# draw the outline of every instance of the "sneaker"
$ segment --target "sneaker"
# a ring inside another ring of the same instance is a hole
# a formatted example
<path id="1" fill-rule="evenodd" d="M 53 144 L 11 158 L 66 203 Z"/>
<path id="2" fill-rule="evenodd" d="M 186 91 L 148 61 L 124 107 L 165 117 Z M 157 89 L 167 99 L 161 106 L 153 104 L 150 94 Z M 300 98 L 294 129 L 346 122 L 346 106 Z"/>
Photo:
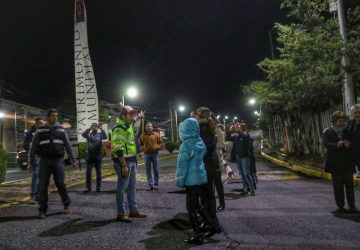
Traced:
<path id="1" fill-rule="evenodd" d="M 42 219 L 46 218 L 46 212 L 40 211 L 38 215 L 39 220 L 40 219 Z"/>
<path id="2" fill-rule="evenodd" d="M 154 187 L 152 186 L 148 186 L 146 189 L 146 191 L 150 191 L 154 189 Z"/>
<path id="3" fill-rule="evenodd" d="M 154 190 L 158 190 L 159 189 L 158 185 L 155 185 L 154 188 Z"/>
<path id="4" fill-rule="evenodd" d="M 220 204 L 217 208 L 218 211 L 223 211 L 225 208 L 225 204 Z"/>
<path id="5" fill-rule="evenodd" d="M 100 188 L 98 188 L 97 187 L 96 192 L 101 192 Z"/>
<path id="6" fill-rule="evenodd" d="M 28 203 L 34 205 L 32 204 L 36 204 L 36 198 L 33 196 L 32 196 L 29 201 Z"/>
<path id="7" fill-rule="evenodd" d="M 91 192 L 91 189 L 87 188 L 87 189 L 82 192 L 85 193 Z"/>
<path id="8" fill-rule="evenodd" d="M 338 210 L 337 208 L 335 212 L 338 213 L 342 214 L 347 213 L 347 210 L 343 208 L 338 208 Z"/>
<path id="9" fill-rule="evenodd" d="M 255 196 L 255 191 L 251 191 L 250 194 L 250 196 Z"/>
<path id="10" fill-rule="evenodd" d="M 69 206 L 64 206 L 63 211 L 62 213 L 65 214 L 69 214 L 70 213 Z"/>
<path id="11" fill-rule="evenodd" d="M 116 221 L 121 222 L 127 223 L 131 223 L 131 219 L 126 215 L 118 215 L 116 219 Z"/>
<path id="12" fill-rule="evenodd" d="M 148 216 L 140 212 L 136 211 L 137 212 L 131 212 L 129 215 L 130 218 L 145 218 Z"/>
<path id="13" fill-rule="evenodd" d="M 353 214 L 357 214 L 360 213 L 359 210 L 358 211 L 356 207 L 349 207 L 348 212 L 349 213 Z"/>

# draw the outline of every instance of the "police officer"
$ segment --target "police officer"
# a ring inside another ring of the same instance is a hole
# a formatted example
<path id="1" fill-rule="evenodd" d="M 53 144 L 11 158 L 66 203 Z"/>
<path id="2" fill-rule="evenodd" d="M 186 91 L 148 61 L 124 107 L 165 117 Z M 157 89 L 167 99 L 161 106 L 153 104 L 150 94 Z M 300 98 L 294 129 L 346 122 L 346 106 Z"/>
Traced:
<path id="1" fill-rule="evenodd" d="M 67 193 L 66 187 L 64 183 L 64 157 L 65 149 L 74 168 L 76 164 L 74 160 L 74 154 L 67 134 L 65 130 L 57 121 L 58 113 L 56 109 L 48 109 L 46 119 L 46 124 L 37 129 L 32 142 L 29 155 L 29 163 L 33 162 L 35 155 L 40 155 L 39 184 L 39 192 L 38 196 L 39 210 L 39 218 L 45 218 L 48 206 L 48 187 L 51 174 L 53 174 L 54 181 L 64 206 L 63 213 L 69 213 L 69 206 L 71 202 L 70 198 Z M 31 169 L 32 165 L 30 164 L 29 168 Z"/>
<path id="2" fill-rule="evenodd" d="M 136 182 L 137 160 L 137 151 L 134 131 L 132 125 L 136 118 L 136 116 L 141 117 L 143 114 L 129 106 L 121 106 L 120 117 L 112 130 L 111 142 L 112 144 L 112 154 L 114 161 L 114 167 L 118 177 L 117 192 L 116 196 L 117 206 L 117 221 L 127 223 L 131 222 L 131 218 L 144 218 L 148 216 L 138 211 L 136 199 Z M 129 208 L 130 212 L 129 215 L 125 214 L 125 206 L 124 202 L 125 190 L 127 190 L 127 196 L 129 204 Z"/>

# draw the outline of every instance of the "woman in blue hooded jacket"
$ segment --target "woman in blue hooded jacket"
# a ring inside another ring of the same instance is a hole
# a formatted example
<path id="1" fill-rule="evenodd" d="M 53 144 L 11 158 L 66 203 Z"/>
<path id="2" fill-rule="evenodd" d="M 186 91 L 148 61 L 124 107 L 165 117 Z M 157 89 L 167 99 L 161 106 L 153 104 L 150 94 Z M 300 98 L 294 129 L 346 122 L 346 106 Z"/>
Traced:
<path id="1" fill-rule="evenodd" d="M 199 207 L 200 186 L 207 183 L 207 175 L 203 159 L 206 152 L 206 147 L 203 141 L 200 137 L 200 129 L 197 120 L 193 118 L 189 118 L 180 124 L 179 129 L 179 135 L 181 140 L 183 141 L 180 147 L 177 160 L 176 177 L 176 186 L 182 188 L 186 188 L 186 204 L 190 220 L 194 233 L 192 236 L 185 240 L 185 242 L 195 244 L 203 244 L 203 238 L 200 232 L 198 219 L 196 211 Z"/>

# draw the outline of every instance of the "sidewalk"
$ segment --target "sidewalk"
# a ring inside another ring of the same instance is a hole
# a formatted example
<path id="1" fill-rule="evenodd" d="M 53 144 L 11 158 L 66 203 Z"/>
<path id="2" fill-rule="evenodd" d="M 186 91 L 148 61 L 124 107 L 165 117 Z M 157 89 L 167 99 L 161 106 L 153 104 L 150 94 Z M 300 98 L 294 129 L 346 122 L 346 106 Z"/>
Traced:
<path id="1" fill-rule="evenodd" d="M 31 177 L 23 179 L 12 181 L 7 182 L 0 184 L 0 209 L 21 203 L 30 201 L 29 192 L 30 194 Z M 79 169 L 69 169 L 65 170 L 65 184 L 68 189 L 77 186 L 84 185 L 86 180 L 86 168 L 84 164 L 82 164 L 81 172 Z M 116 175 L 113 165 L 111 161 L 105 161 L 102 165 L 102 178 Z M 160 153 L 160 160 L 163 160 L 176 157 L 178 154 Z M 49 186 L 49 192 L 55 192 L 57 190 L 52 178 L 51 178 Z M 138 167 L 144 165 L 144 161 L 142 157 L 139 161 Z M 96 179 L 95 172 L 96 171 L 92 171 L 94 181 Z"/>
<path id="2" fill-rule="evenodd" d="M 311 176 L 325 179 L 331 181 L 331 174 L 327 173 L 324 172 L 324 169 L 323 164 L 307 162 L 301 162 L 301 160 L 297 160 L 292 158 L 287 157 L 287 156 L 282 154 L 278 154 L 275 152 L 270 153 L 263 151 L 261 151 L 261 156 L 266 159 L 280 166 L 282 166 L 297 172 L 299 172 L 308 176 Z M 358 175 L 354 175 L 354 182 L 355 186 L 360 186 L 360 176 Z"/>

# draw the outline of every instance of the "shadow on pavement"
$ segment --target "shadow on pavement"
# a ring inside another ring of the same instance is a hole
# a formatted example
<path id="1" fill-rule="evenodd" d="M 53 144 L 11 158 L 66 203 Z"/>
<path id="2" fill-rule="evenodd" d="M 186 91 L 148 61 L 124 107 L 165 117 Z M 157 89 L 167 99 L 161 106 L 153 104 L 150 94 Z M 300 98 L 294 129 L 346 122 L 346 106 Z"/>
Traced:
<path id="1" fill-rule="evenodd" d="M 98 192 L 94 191 L 92 191 L 85 193 L 83 191 L 75 190 L 73 191 L 68 192 L 71 193 L 75 193 L 81 195 L 91 196 L 95 196 L 103 194 L 116 194 L 116 190 L 107 190 Z"/>
<path id="2" fill-rule="evenodd" d="M 93 230 L 97 230 L 106 225 L 115 222 L 115 220 L 114 219 L 108 220 L 94 221 L 90 221 L 78 222 L 82 220 L 83 219 L 79 218 L 78 219 L 74 219 L 61 224 L 50 229 L 39 234 L 39 237 L 57 237 L 69 234 L 74 234 L 88 231 Z"/>
<path id="3" fill-rule="evenodd" d="M 333 211 L 334 217 L 337 217 L 338 218 L 350 220 L 355 222 L 360 223 L 360 214 L 356 214 L 344 213 L 338 213 L 335 211 Z"/>
<path id="4" fill-rule="evenodd" d="M 0 217 L 0 223 L 8 222 L 11 221 L 22 221 L 29 220 L 38 219 L 38 216 L 11 216 L 9 217 Z M 47 217 L 58 215 L 63 213 L 60 212 L 55 213 L 47 214 Z"/>
<path id="5" fill-rule="evenodd" d="M 151 231 L 147 233 L 149 235 L 153 237 L 145 240 L 139 241 L 145 244 L 145 249 L 189 249 L 194 245 L 190 245 L 184 242 L 184 239 L 188 237 L 191 233 L 191 228 L 188 217 L 188 213 L 181 213 L 176 215 L 171 219 L 160 223 L 154 226 Z M 220 242 L 218 240 L 210 239 L 204 239 L 204 244 L 216 243 Z"/>
<path id="6" fill-rule="evenodd" d="M 186 191 L 181 189 L 180 190 L 172 191 L 167 192 L 167 193 L 172 194 L 172 193 L 179 194 L 186 194 Z"/>

